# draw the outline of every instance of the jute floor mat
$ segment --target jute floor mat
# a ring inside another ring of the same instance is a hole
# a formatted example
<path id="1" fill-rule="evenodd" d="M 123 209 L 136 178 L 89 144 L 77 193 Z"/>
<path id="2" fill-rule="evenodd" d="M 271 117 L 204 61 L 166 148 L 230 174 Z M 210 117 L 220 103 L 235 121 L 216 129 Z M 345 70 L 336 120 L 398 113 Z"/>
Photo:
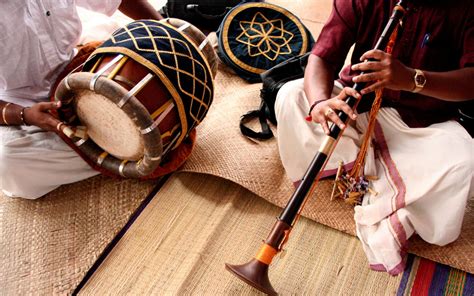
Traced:
<path id="1" fill-rule="evenodd" d="M 245 263 L 253 257 L 271 228 L 280 209 L 234 183 L 216 177 L 197 174 L 181 173 L 171 177 L 148 205 L 81 291 L 80 295 L 252 295 L 261 294 L 225 271 L 224 263 Z M 356 238 L 302 217 L 292 234 L 283 257 L 278 256 L 271 267 L 269 275 L 275 289 L 283 295 L 376 295 L 394 295 L 402 278 L 370 271 L 363 252 Z"/>
<path id="2" fill-rule="evenodd" d="M 281 164 L 279 157 L 276 138 L 260 142 L 253 141 L 241 135 L 239 128 L 240 116 L 252 109 L 258 108 L 260 100 L 259 95 L 261 84 L 249 84 L 236 76 L 226 67 L 221 65 L 216 81 L 216 89 L 215 100 L 206 118 L 198 128 L 198 136 L 197 145 L 191 157 L 183 167 L 182 171 L 205 173 L 221 177 L 237 183 L 278 206 L 284 206 L 294 190 L 293 186 L 287 177 Z M 468 211 L 465 218 L 461 236 L 456 242 L 444 247 L 438 247 L 430 245 L 417 238 L 412 239 L 411 243 L 410 252 L 429 259 L 473 273 L 474 269 L 474 211 Z M 303 215 L 318 222 L 338 230 L 354 235 L 355 231 L 352 207 L 342 202 L 329 200 L 332 185 L 332 181 L 321 181 L 314 195 L 309 200 L 304 210 Z M 473 208 L 473 200 L 469 206 Z"/>
<path id="3" fill-rule="evenodd" d="M 68 294 L 76 287 L 104 249 L 129 219 L 131 215 L 152 190 L 155 182 L 119 181 L 103 177 L 96 177 L 75 184 L 63 186 L 44 197 L 36 200 L 11 199 L 0 195 L 0 295 L 47 295 Z"/>

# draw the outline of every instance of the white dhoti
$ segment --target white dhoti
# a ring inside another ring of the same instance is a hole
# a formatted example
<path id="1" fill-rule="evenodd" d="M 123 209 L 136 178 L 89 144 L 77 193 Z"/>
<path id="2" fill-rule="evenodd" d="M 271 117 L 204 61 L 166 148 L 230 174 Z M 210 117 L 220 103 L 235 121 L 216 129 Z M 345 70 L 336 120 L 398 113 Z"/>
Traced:
<path id="1" fill-rule="evenodd" d="M 365 194 L 362 205 L 355 207 L 355 219 L 358 237 L 361 241 L 371 268 L 395 275 L 403 271 L 408 238 L 415 233 L 427 242 L 444 246 L 459 237 L 467 199 L 474 196 L 474 141 L 461 125 L 454 121 L 440 123 L 424 128 L 410 128 L 401 119 L 397 111 L 392 108 L 381 108 L 377 117 L 373 138 L 373 145 L 369 148 L 364 170 L 365 175 L 375 175 L 379 179 L 369 184 L 378 194 Z M 275 107 L 278 124 L 277 134 L 281 159 L 288 175 L 295 182 L 300 181 L 325 136 L 320 125 L 305 120 L 309 107 L 303 88 L 303 79 L 286 83 L 278 94 Z M 363 136 L 368 124 L 368 113 L 360 114 L 354 124 L 347 127 L 333 152 L 324 171 L 323 176 L 333 175 L 337 169 L 339 161 L 343 160 L 346 170 L 350 169 L 357 155 Z"/>
<path id="2" fill-rule="evenodd" d="M 58 136 L 52 132 L 46 132 L 35 126 L 10 127 L 6 126 L 0 126 L 0 188 L 7 196 L 34 199 L 42 196 L 63 184 L 71 183 L 86 179 L 99 173 L 94 170 L 74 151 Z"/>

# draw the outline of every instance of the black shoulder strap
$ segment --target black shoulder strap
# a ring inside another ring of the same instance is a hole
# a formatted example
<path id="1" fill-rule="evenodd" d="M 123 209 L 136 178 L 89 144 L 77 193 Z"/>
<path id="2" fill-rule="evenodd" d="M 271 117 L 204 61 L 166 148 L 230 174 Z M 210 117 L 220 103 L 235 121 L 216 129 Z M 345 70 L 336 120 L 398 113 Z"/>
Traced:
<path id="1" fill-rule="evenodd" d="M 277 123 L 274 106 L 278 91 L 286 82 L 303 77 L 310 52 L 303 55 L 291 58 L 260 74 L 263 83 L 260 93 L 261 103 L 259 109 L 250 111 L 241 117 L 240 124 L 240 129 L 243 135 L 255 139 L 264 140 L 272 138 L 273 134 L 269 125 L 269 121 L 276 125 Z M 246 123 L 258 117 L 261 127 L 261 132 L 257 132 L 246 126 Z"/>
<path id="2" fill-rule="evenodd" d="M 265 140 L 272 138 L 273 134 L 267 121 L 265 114 L 266 104 L 262 99 L 261 104 L 259 109 L 250 111 L 242 116 L 240 122 L 240 129 L 242 134 L 246 136 L 254 139 Z M 258 118 L 261 126 L 261 132 L 257 132 L 244 125 L 255 118 Z"/>

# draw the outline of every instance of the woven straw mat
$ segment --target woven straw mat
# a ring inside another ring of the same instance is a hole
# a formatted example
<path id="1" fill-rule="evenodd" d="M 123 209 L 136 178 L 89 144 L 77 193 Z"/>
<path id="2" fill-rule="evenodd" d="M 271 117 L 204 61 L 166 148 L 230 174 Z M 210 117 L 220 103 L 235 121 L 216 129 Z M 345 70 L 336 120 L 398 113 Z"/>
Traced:
<path id="1" fill-rule="evenodd" d="M 141 214 L 81 291 L 81 295 L 264 295 L 225 271 L 224 263 L 241 264 L 247 262 L 253 257 L 272 226 L 280 209 L 233 182 L 207 175 L 188 173 L 180 173 L 171 177 Z M 369 290 L 371 295 L 395 295 L 402 276 L 393 277 L 386 273 L 372 272 L 367 266 L 367 261 L 361 246 L 356 238 L 319 224 L 303 217 L 292 233 L 284 252 L 275 258 L 269 271 L 270 280 L 280 295 L 366 295 Z"/>
<path id="2" fill-rule="evenodd" d="M 70 185 L 62 186 L 48 195 L 36 200 L 13 199 L 0 195 L 0 295 L 37 295 L 68 294 L 76 287 L 104 249 L 129 219 L 131 215 L 151 191 L 154 186 L 154 182 L 141 182 L 134 180 L 119 180 L 98 176 L 87 180 Z"/>
<path id="3" fill-rule="evenodd" d="M 276 138 L 265 141 L 253 141 L 243 136 L 240 132 L 239 126 L 240 116 L 253 109 L 257 109 L 260 103 L 259 93 L 262 83 L 250 84 L 237 76 L 228 68 L 221 64 L 216 78 L 214 101 L 207 116 L 198 128 L 198 135 L 197 144 L 190 158 L 182 168 L 181 171 L 203 173 L 218 176 L 232 181 L 246 188 L 272 203 L 281 207 L 285 206 L 294 189 L 293 185 L 286 175 L 279 158 Z M 444 247 L 437 247 L 424 242 L 418 237 L 412 239 L 409 251 L 417 255 L 473 273 L 474 269 L 474 259 L 472 253 L 474 246 L 474 211 L 468 210 L 464 222 L 461 236 L 453 243 Z M 303 215 L 320 223 L 355 236 L 355 225 L 353 219 L 353 208 L 341 201 L 330 201 L 330 193 L 332 189 L 332 181 L 326 180 L 319 183 L 314 194 L 308 201 L 302 213 Z M 468 208 L 474 207 L 472 199 Z"/>

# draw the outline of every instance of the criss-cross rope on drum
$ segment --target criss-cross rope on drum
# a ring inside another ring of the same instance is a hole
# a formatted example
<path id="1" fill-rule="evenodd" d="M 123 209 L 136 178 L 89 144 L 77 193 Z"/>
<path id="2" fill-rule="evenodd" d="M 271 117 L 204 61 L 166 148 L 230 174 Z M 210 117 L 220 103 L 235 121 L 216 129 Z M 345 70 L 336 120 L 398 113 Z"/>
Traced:
<path id="1" fill-rule="evenodd" d="M 170 171 L 159 168 L 171 160 L 166 157 L 175 150 L 174 157 L 182 159 L 171 166 L 175 168 L 186 159 L 192 148 L 189 144 L 186 153 L 179 151 L 180 146 L 206 115 L 213 98 L 213 78 L 216 72 L 217 62 L 216 54 L 203 33 L 187 22 L 177 19 L 167 19 L 161 21 L 145 20 L 135 21 L 114 32 L 110 38 L 94 51 L 79 71 L 73 71 L 64 78 L 57 88 L 55 99 L 62 101 L 63 105 L 59 112 L 61 119 L 71 126 L 83 125 L 87 127 L 86 137 L 73 136 L 69 144 L 77 147 L 97 169 L 126 177 L 155 177 Z"/>

